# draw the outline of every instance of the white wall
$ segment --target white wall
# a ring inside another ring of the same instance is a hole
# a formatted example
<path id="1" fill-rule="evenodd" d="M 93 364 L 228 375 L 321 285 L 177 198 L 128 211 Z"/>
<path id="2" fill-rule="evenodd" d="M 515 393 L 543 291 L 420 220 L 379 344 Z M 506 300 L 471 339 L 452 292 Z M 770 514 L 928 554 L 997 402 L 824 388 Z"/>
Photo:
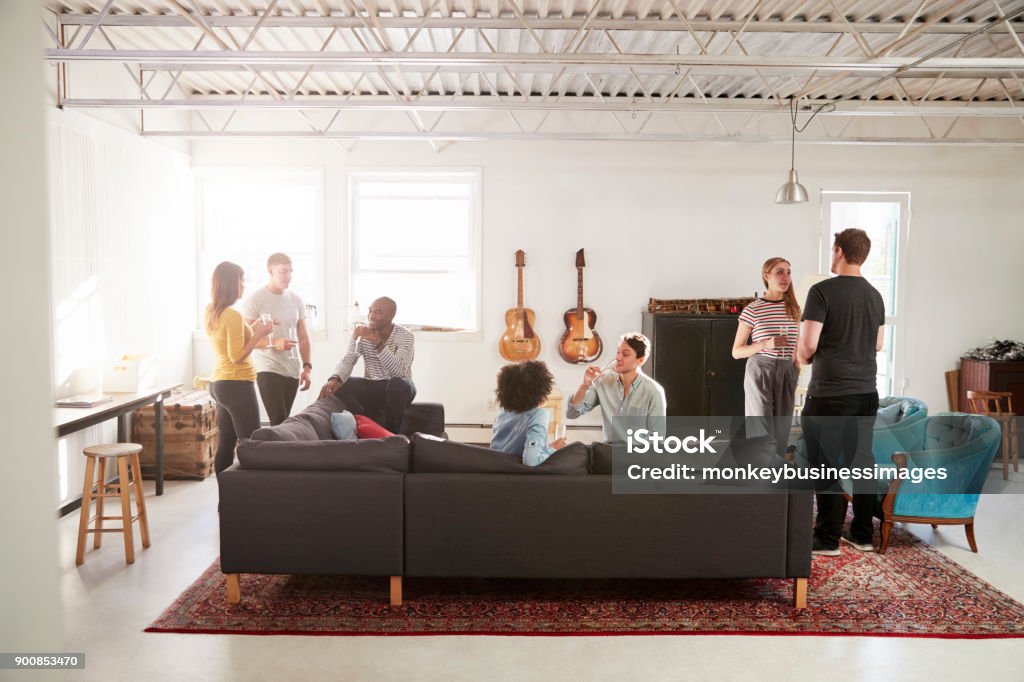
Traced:
<path id="1" fill-rule="evenodd" d="M 195 319 L 195 231 L 194 188 L 187 156 L 83 115 L 49 109 L 49 132 L 51 191 L 54 336 L 53 389 L 57 396 L 98 388 L 94 381 L 104 365 L 123 354 L 147 354 L 157 356 L 160 364 L 159 381 L 191 384 L 192 370 L 191 328 Z M 79 493 L 82 484 L 83 446 L 111 440 L 117 435 L 113 422 L 70 435 L 60 446 L 60 487 L 57 497 L 62 501 Z"/>
<path id="2" fill-rule="evenodd" d="M 314 384 L 322 382 L 344 349 L 347 168 L 477 166 L 483 168 L 483 337 L 482 341 L 418 341 L 414 375 L 421 399 L 445 402 L 449 423 L 488 423 L 486 400 L 492 396 L 495 371 L 503 364 L 497 350 L 505 310 L 515 304 L 514 250 L 526 250 L 526 304 L 536 310 L 546 359 L 565 394 L 576 387 L 582 371 L 557 358 L 563 311 L 575 305 L 574 251 L 586 247 L 585 302 L 599 313 L 597 329 L 610 347 L 619 333 L 640 327 L 640 315 L 649 297 L 670 298 L 751 295 L 760 285 L 758 270 L 765 257 L 781 254 L 791 260 L 796 277 L 817 270 L 820 191 L 910 191 L 913 211 L 907 272 L 906 393 L 925 399 L 935 412 L 946 408 L 943 372 L 954 367 L 960 354 L 990 337 L 1024 339 L 1024 317 L 1014 310 L 1023 275 L 1016 264 L 1024 247 L 1019 198 L 1024 192 L 1024 154 L 1020 149 L 892 147 L 800 146 L 796 164 L 814 200 L 803 206 L 776 206 L 772 200 L 788 169 L 789 149 L 781 145 L 606 143 L 461 143 L 435 154 L 426 143 L 358 144 L 350 154 L 327 142 L 195 142 L 193 166 L 323 166 L 326 172 L 325 243 L 327 340 L 314 343 Z"/>
<path id="3" fill-rule="evenodd" d="M 41 105 L 43 90 L 38 61 L 42 47 L 38 32 L 39 10 L 35 3 L 0 2 L 0 79 L 7 93 L 18 93 L 5 98 L 0 117 L 0 203 L 4 208 L 3 226 L 0 230 L 0 252 L 4 257 L 4 278 L 9 296 L 7 302 L 5 352 L 8 359 L 4 390 L 0 395 L 0 431 L 5 435 L 0 462 L 0 481 L 4 482 L 4 511 L 0 513 L 0 532 L 5 548 L 0 567 L 0 647 L 6 652 L 61 652 L 63 648 L 59 610 L 57 532 L 53 505 L 55 473 L 54 459 L 46 456 L 54 447 L 50 373 L 49 240 L 46 211 L 45 133 Z"/>

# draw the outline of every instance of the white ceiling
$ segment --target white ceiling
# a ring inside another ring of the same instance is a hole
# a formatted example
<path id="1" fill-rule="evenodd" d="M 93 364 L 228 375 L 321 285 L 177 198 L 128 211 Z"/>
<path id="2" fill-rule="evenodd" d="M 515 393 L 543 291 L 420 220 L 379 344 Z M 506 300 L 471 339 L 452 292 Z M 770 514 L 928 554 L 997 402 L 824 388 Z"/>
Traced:
<path id="1" fill-rule="evenodd" d="M 189 112 L 143 127 L 145 135 L 187 137 L 327 137 L 361 139 L 728 139 L 789 141 L 791 98 L 800 103 L 799 126 L 820 108 L 822 112 L 805 136 L 820 142 L 1024 144 L 1024 0 L 706 0 L 131 0 L 43 0 L 49 60 L 56 63 L 62 107 L 125 108 L 150 112 Z"/>

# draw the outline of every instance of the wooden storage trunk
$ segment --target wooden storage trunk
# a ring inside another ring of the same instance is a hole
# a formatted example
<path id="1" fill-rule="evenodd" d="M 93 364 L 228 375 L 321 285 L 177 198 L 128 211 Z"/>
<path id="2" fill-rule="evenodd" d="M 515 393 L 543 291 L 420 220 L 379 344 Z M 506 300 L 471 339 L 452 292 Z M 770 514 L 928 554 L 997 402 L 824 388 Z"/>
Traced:
<path id="1" fill-rule="evenodd" d="M 189 391 L 174 394 L 164 401 L 163 412 L 164 459 L 164 476 L 168 479 L 199 479 L 212 475 L 218 435 L 216 424 L 216 405 L 207 391 Z M 134 411 L 132 423 L 132 441 L 144 446 L 140 456 L 144 478 L 155 478 L 155 405 Z"/>
<path id="2" fill-rule="evenodd" d="M 164 478 L 169 479 L 192 479 L 205 478 L 213 473 L 213 467 L 219 432 L 215 429 L 205 434 L 193 435 L 177 434 L 164 436 Z M 155 439 L 153 435 L 142 434 L 133 440 L 144 447 L 140 455 L 140 463 L 143 468 L 143 477 L 149 479 L 155 477 Z"/>
<path id="3" fill-rule="evenodd" d="M 163 412 L 165 437 L 179 433 L 190 434 L 204 434 L 216 429 L 216 404 L 207 391 L 193 390 L 174 394 L 164 401 Z M 133 412 L 133 435 L 155 435 L 155 406 L 150 405 Z"/>

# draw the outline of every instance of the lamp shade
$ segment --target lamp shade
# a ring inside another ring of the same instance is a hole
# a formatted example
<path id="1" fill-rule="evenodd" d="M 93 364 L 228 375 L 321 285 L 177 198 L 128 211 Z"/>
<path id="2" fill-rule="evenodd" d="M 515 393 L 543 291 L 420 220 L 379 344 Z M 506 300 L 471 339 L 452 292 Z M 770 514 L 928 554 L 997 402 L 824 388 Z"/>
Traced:
<path id="1" fill-rule="evenodd" d="M 799 284 L 794 291 L 798 302 L 802 308 L 806 307 L 806 301 L 809 290 L 814 285 L 831 277 L 826 274 L 805 274 L 802 278 Z"/>
<path id="2" fill-rule="evenodd" d="M 789 171 L 788 181 L 780 187 L 777 192 L 775 202 L 778 204 L 786 204 L 803 203 L 808 201 L 808 195 L 806 189 L 799 183 L 797 171 L 794 168 Z"/>

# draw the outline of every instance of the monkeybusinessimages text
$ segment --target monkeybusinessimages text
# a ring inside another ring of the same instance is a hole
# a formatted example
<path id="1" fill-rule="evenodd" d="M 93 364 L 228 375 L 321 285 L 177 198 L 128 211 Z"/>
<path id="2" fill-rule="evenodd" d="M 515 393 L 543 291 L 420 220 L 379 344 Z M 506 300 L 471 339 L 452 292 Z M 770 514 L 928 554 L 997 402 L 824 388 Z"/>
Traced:
<path id="1" fill-rule="evenodd" d="M 800 467 L 796 466 L 775 467 L 748 465 L 700 467 L 681 463 L 654 466 L 631 462 L 626 468 L 626 476 L 632 480 L 647 480 L 760 481 L 775 484 L 786 481 L 871 480 L 880 481 L 909 480 L 916 484 L 926 480 L 946 480 L 948 473 L 944 467 L 926 468 L 887 467 L 876 465 L 868 467 L 838 467 L 824 465 Z M 627 429 L 626 452 L 631 455 L 697 454 L 717 455 L 722 446 L 716 443 L 716 436 L 701 429 L 697 434 L 681 437 L 672 435 L 666 436 L 648 429 Z"/>

